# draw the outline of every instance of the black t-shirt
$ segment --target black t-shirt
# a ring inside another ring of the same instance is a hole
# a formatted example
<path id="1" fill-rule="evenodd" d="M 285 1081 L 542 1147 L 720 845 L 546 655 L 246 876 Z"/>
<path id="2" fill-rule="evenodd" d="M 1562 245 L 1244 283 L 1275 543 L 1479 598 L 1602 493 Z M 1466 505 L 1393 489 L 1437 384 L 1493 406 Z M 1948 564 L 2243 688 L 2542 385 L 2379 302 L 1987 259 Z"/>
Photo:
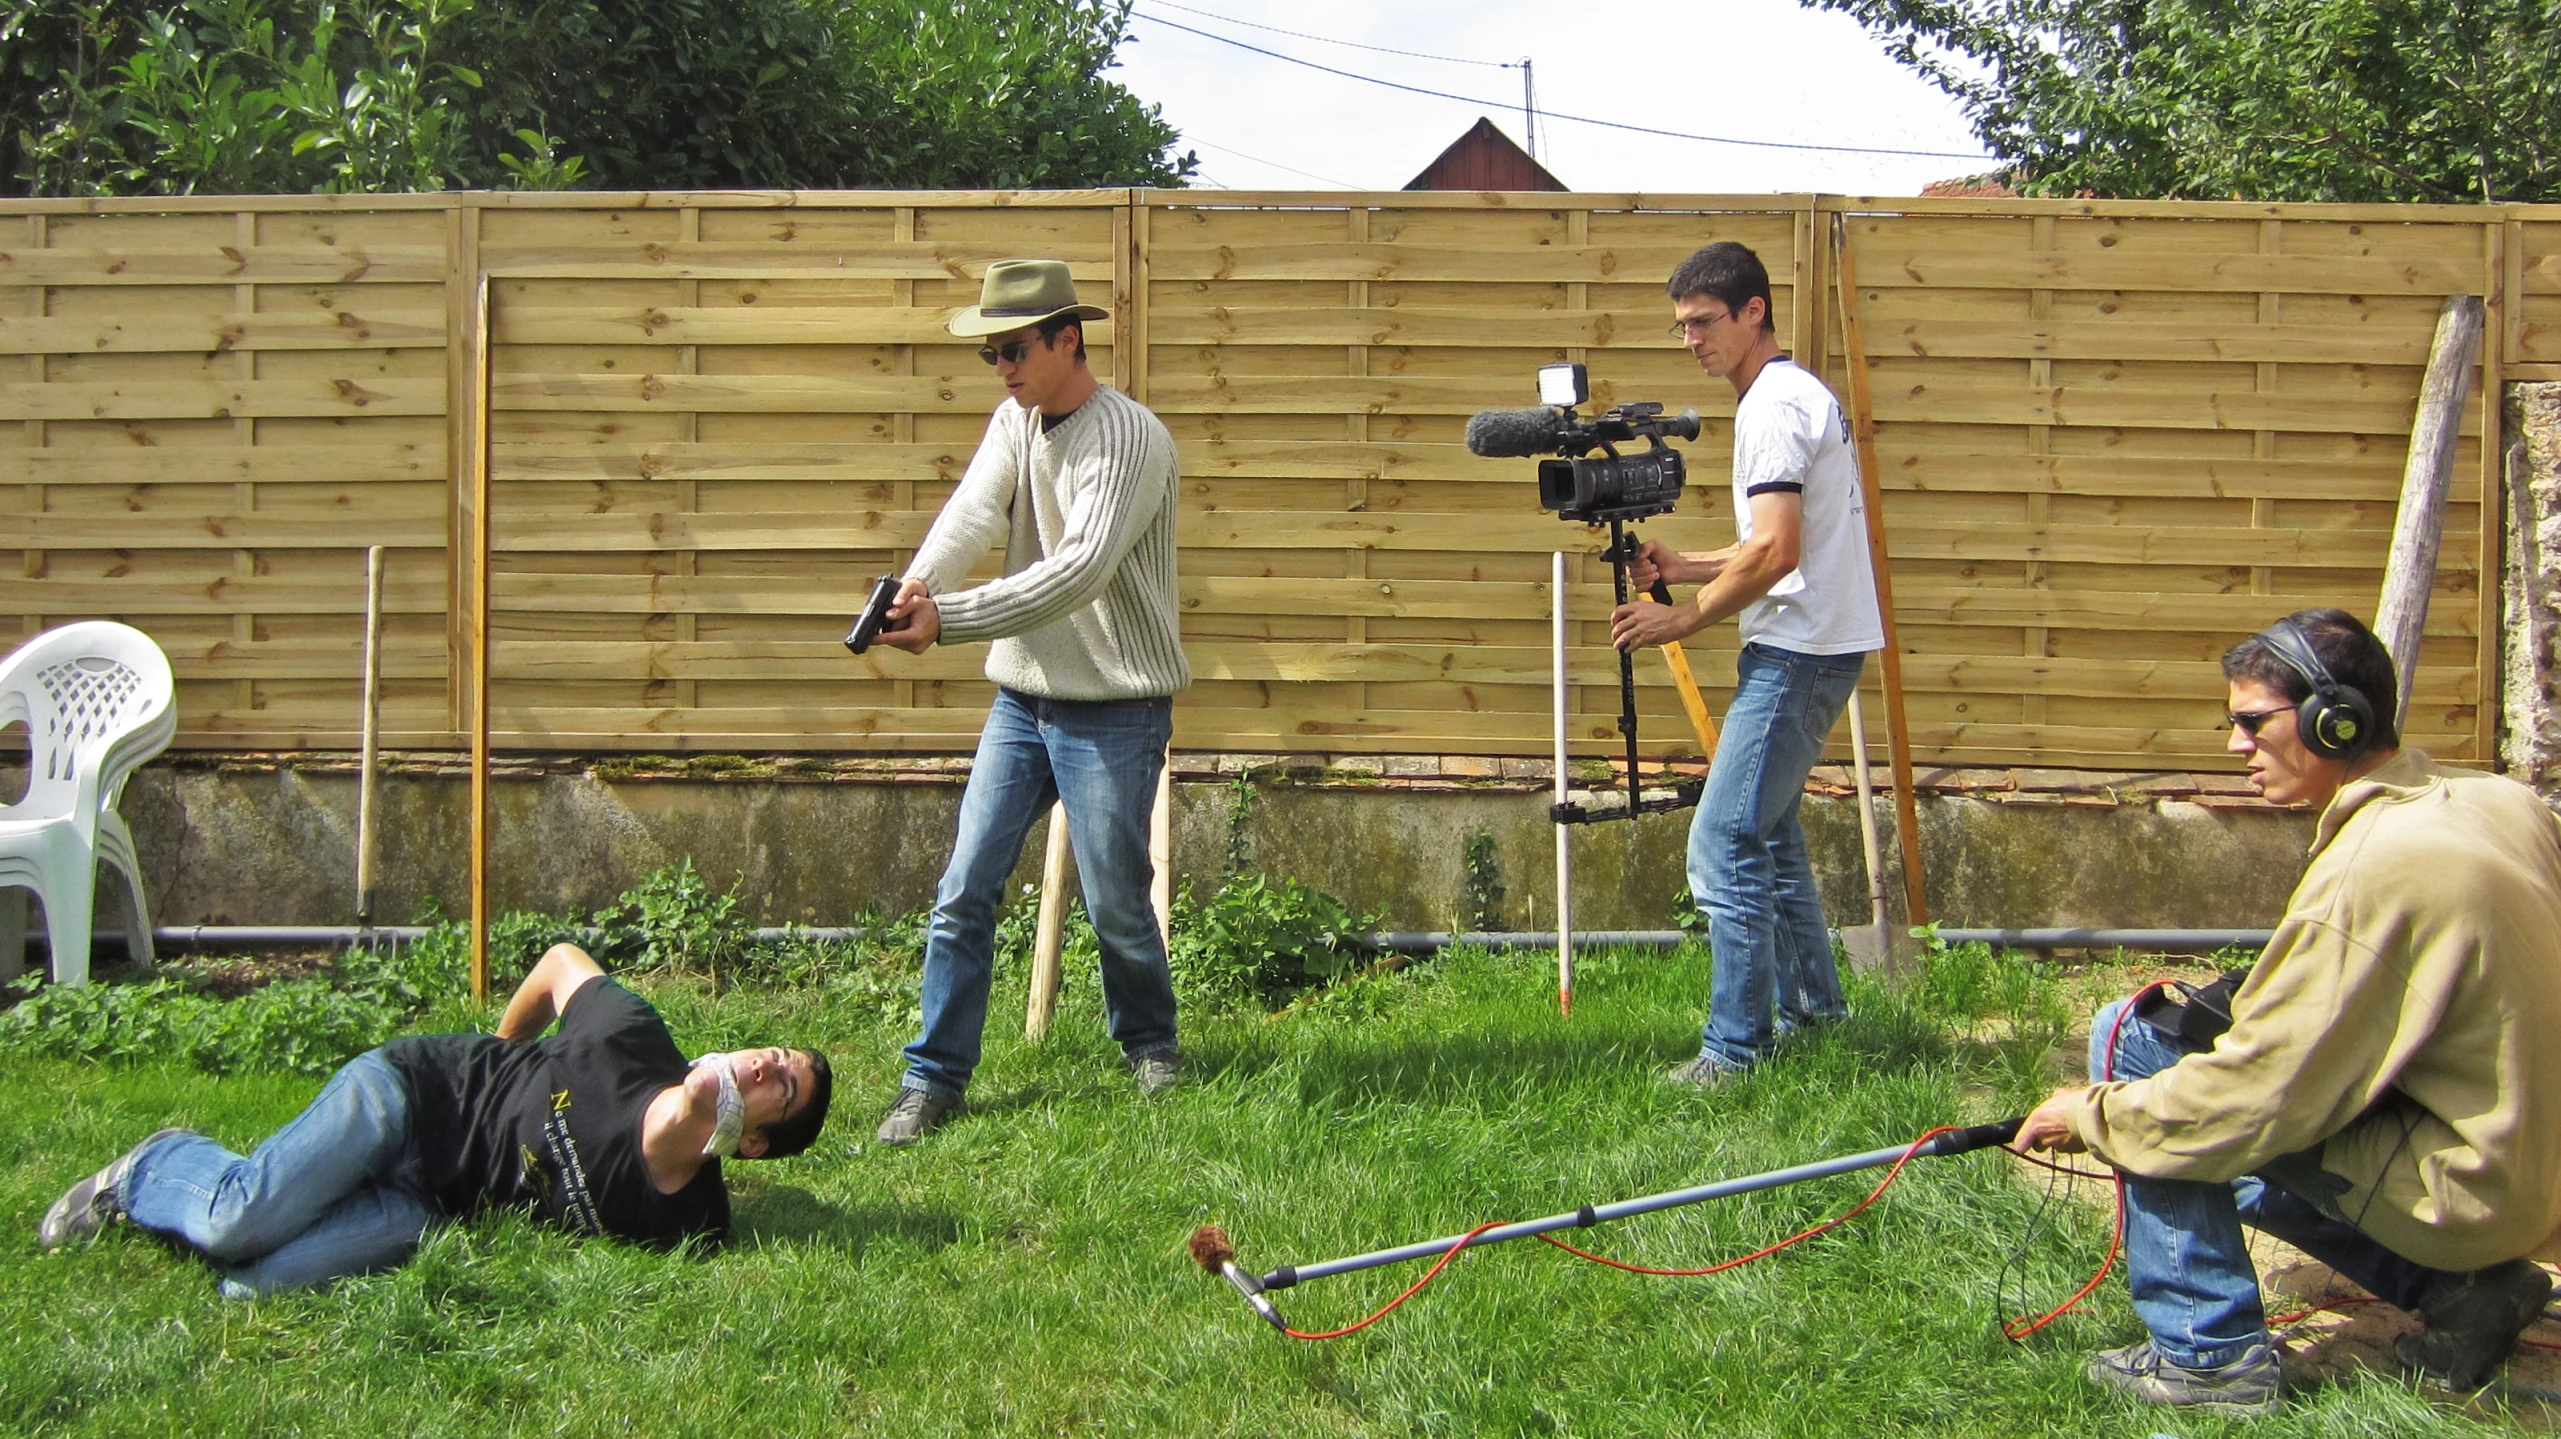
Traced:
<path id="1" fill-rule="evenodd" d="M 411 1088 L 413 1133 L 435 1201 L 448 1214 L 466 1214 L 486 1204 L 528 1204 L 542 1220 L 574 1232 L 605 1234 L 664 1248 L 697 1234 L 718 1241 L 727 1231 L 731 1214 L 718 1160 L 706 1160 L 694 1179 L 675 1194 L 659 1194 L 649 1179 L 641 1144 L 644 1113 L 655 1096 L 683 1080 L 689 1067 L 654 1008 L 610 979 L 595 979 L 575 990 L 552 1037 L 514 1043 L 488 1035 L 441 1035 L 393 1039 L 384 1051 Z"/>

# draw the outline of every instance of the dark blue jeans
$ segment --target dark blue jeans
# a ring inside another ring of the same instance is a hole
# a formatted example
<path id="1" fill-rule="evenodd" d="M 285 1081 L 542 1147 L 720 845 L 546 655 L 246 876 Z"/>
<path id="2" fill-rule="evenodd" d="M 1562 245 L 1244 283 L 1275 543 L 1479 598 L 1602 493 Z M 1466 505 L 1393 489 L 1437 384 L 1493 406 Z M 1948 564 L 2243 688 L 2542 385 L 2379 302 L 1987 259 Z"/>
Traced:
<path id="1" fill-rule="evenodd" d="M 247 1298 L 324 1285 L 337 1278 L 395 1267 L 413 1252 L 435 1212 L 411 1144 L 409 1087 L 378 1049 L 344 1065 L 301 1114 L 243 1158 L 203 1135 L 181 1134 L 158 1140 L 140 1154 L 124 1185 L 123 1201 L 134 1224 L 192 1247 L 220 1270 L 226 1297 Z"/>
<path id="2" fill-rule="evenodd" d="M 2437 1272 L 2394 1253 L 2356 1228 L 2336 1205 L 2348 1182 L 2322 1169 L 2318 1147 L 2274 1159 L 2253 1174 L 2228 1184 L 2126 1176 L 2124 1250 L 2133 1305 L 2162 1357 L 2189 1368 L 2216 1367 L 2236 1360 L 2268 1337 L 2259 1286 L 2243 1230 L 2245 1223 L 2292 1244 L 2389 1303 L 2408 1310 Z M 2094 1019 L 2090 1055 L 2091 1079 L 2138 1079 L 2169 1067 L 2196 1050 L 2125 1012 L 2130 1000 L 2104 1006 Z M 2112 1068 L 2107 1051 L 2112 1030 L 2117 1038 Z"/>
<path id="3" fill-rule="evenodd" d="M 962 1096 L 980 1058 L 993 965 L 993 939 L 1006 884 L 1032 823 L 1062 800 L 1087 909 L 1099 941 L 1101 976 L 1109 1032 L 1131 1059 L 1176 1049 L 1176 1000 L 1151 894 L 1150 816 L 1171 730 L 1171 698 L 1087 702 L 1050 700 L 1001 689 L 990 711 L 962 801 L 953 853 L 939 886 L 924 958 L 921 1032 L 905 1051 L 910 1064 L 902 1084 L 954 1102 Z"/>
<path id="4" fill-rule="evenodd" d="M 1839 975 L 1798 816 L 1805 782 L 1857 682 L 1865 655 L 1817 656 L 1751 643 L 1740 652 L 1737 687 L 1688 839 L 1687 874 L 1694 901 L 1708 919 L 1713 966 L 1710 1012 L 1702 1034 L 1702 1055 L 1728 1067 L 1743 1068 L 1760 1060 L 1788 1029 L 1839 1017 L 1845 1010 Z"/>

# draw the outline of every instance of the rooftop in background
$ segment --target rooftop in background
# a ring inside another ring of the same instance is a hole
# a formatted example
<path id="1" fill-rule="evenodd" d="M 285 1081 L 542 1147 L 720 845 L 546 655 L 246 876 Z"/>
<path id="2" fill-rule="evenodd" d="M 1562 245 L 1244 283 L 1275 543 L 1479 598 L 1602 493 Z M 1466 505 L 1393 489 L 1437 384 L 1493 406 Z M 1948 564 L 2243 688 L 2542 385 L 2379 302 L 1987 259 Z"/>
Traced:
<path id="1" fill-rule="evenodd" d="M 1983 174 L 1958 177 L 1930 182 L 1922 187 L 1921 196 L 1939 198 L 2019 198 L 2019 193 L 2009 182 L 2009 172 L 1996 171 Z"/>
<path id="2" fill-rule="evenodd" d="M 1488 119 L 1482 116 L 1402 189 L 1409 191 L 1537 191 L 1564 192 L 1570 189 Z"/>

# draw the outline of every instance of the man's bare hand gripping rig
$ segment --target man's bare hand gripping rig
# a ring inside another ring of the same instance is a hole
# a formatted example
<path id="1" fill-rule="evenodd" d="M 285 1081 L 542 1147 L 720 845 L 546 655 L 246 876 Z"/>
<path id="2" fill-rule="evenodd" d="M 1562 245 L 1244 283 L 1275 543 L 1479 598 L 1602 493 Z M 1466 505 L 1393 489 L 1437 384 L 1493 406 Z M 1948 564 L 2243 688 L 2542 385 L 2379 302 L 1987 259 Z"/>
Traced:
<path id="1" fill-rule="evenodd" d="M 1586 422 L 1576 410 L 1589 399 L 1586 366 L 1577 363 L 1543 366 L 1539 373 L 1541 406 L 1532 409 L 1480 411 L 1470 419 L 1465 440 L 1472 454 L 1489 457 L 1552 456 L 1540 460 L 1537 477 L 1541 505 L 1571 523 L 1610 525 L 1611 543 L 1602 555 L 1612 563 L 1615 605 L 1630 600 L 1628 565 L 1639 553 L 1630 523 L 1674 510 L 1686 479 L 1684 458 L 1665 443 L 1668 438 L 1696 439 L 1700 428 L 1695 410 L 1666 417 L 1659 402 L 1622 403 Z M 1675 783 L 1670 793 L 1647 799 L 1639 790 L 1636 703 L 1632 654 L 1618 654 L 1622 706 L 1618 726 L 1626 744 L 1627 806 L 1587 806 L 1562 799 L 1551 807 L 1551 817 L 1560 824 L 1590 823 L 1688 807 L 1697 804 L 1703 781 Z M 1668 606 L 1673 600 L 1667 587 L 1658 577 L 1649 597 Z M 1622 455 L 1617 446 L 1647 440 L 1647 449 Z"/>

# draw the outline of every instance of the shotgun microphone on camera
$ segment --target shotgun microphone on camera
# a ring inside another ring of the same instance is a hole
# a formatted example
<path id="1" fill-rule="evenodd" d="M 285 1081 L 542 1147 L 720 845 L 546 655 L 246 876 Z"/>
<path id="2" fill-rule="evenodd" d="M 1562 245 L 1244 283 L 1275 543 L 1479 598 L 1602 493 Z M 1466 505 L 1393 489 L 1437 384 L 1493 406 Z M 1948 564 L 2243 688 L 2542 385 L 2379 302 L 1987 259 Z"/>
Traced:
<path id="1" fill-rule="evenodd" d="M 1569 412 L 1555 407 L 1543 406 L 1529 409 L 1479 411 L 1468 421 L 1465 444 L 1471 453 L 1480 457 L 1523 458 L 1554 454 L 1559 450 L 1560 434 L 1571 424 Z"/>
<path id="2" fill-rule="evenodd" d="M 1664 443 L 1668 439 L 1695 440 L 1700 430 L 1695 410 L 1668 417 L 1659 402 L 1625 402 L 1587 420 L 1576 409 L 1588 399 L 1588 384 L 1581 365 L 1544 366 L 1539 373 L 1542 407 L 1478 411 L 1464 432 L 1468 449 L 1477 456 L 1502 458 L 1557 457 L 1542 460 L 1537 473 L 1542 505 L 1574 523 L 1596 523 L 1639 519 L 1673 510 L 1686 479 L 1683 458 Z M 1645 440 L 1647 449 L 1623 456 L 1617 446 Z"/>

